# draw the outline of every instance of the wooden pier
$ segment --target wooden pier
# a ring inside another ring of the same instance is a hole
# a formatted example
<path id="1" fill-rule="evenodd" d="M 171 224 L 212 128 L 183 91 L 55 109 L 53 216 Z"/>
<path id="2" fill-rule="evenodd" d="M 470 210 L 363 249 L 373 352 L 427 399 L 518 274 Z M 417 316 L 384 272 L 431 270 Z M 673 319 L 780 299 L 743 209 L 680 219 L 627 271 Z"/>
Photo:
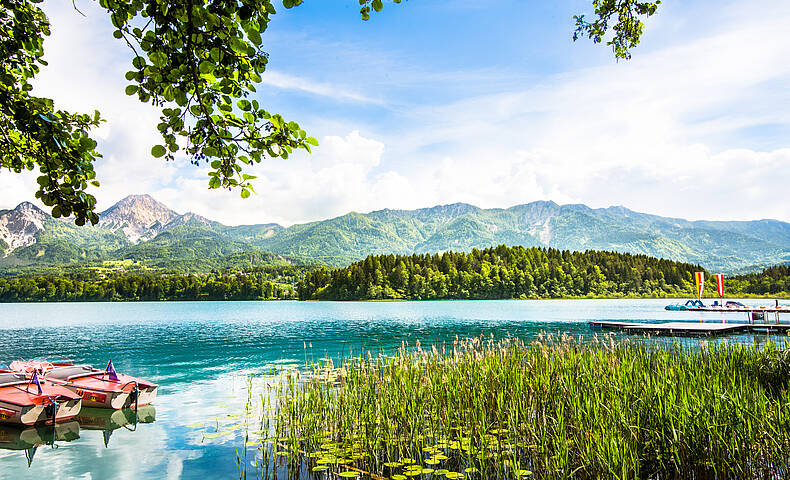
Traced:
<path id="1" fill-rule="evenodd" d="M 603 321 L 591 321 L 587 323 L 592 327 L 610 330 L 617 330 L 633 334 L 640 334 L 686 336 L 708 336 L 744 333 L 790 334 L 790 323 L 741 323 L 687 322 L 638 323 Z"/>

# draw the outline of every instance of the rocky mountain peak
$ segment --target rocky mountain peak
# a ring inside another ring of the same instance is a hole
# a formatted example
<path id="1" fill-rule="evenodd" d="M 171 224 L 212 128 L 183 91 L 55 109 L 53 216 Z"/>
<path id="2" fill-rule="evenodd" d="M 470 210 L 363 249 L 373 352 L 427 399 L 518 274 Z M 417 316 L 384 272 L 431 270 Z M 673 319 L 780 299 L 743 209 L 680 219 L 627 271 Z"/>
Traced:
<path id="1" fill-rule="evenodd" d="M 16 249 L 36 243 L 36 235 L 44 229 L 44 223 L 48 215 L 42 210 L 30 202 L 22 202 L 14 209 L 6 212 L 0 215 L 0 256 L 7 256 Z"/>
<path id="2" fill-rule="evenodd" d="M 39 218 L 43 218 L 47 215 L 44 211 L 32 203 L 26 201 L 19 204 L 13 211 L 23 215 L 33 215 Z"/>
<path id="3" fill-rule="evenodd" d="M 133 243 L 153 238 L 164 229 L 166 225 L 176 219 L 179 215 L 175 212 L 149 195 L 131 195 L 124 198 L 111 207 L 100 214 L 99 226 L 115 231 L 119 230 Z"/>

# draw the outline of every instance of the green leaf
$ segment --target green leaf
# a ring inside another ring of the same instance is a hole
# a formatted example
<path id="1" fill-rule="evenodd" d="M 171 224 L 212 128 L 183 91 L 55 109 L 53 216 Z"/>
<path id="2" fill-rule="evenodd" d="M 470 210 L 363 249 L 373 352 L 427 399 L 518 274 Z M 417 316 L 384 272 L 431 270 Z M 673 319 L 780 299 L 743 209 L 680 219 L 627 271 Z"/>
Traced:
<path id="1" fill-rule="evenodd" d="M 216 62 L 220 62 L 218 61 L 222 60 L 223 54 L 221 50 L 217 47 L 215 47 L 210 50 L 210 58 Z"/>
<path id="2" fill-rule="evenodd" d="M 256 30 L 250 29 L 252 30 L 247 31 L 247 36 L 250 41 L 256 46 L 260 46 L 260 45 L 262 41 L 260 33 Z"/>
<path id="3" fill-rule="evenodd" d="M 217 149 L 213 147 L 209 146 L 203 148 L 202 153 L 207 156 L 212 157 L 217 157 L 219 153 Z"/>
<path id="4" fill-rule="evenodd" d="M 132 95 L 136 93 L 138 89 L 138 86 L 134 85 L 128 85 L 125 89 L 125 93 L 128 95 Z"/>
<path id="5" fill-rule="evenodd" d="M 151 152 L 152 156 L 159 158 L 165 155 L 166 151 L 165 147 L 161 145 L 154 145 L 156 146 L 152 147 Z"/>
<path id="6" fill-rule="evenodd" d="M 208 74 L 213 72 L 216 66 L 212 63 L 207 61 L 202 61 L 199 65 L 198 69 L 201 74 Z"/>
<path id="7" fill-rule="evenodd" d="M 218 177 L 214 176 L 213 178 L 212 176 L 209 182 L 209 188 L 214 189 L 220 188 L 221 182 Z"/>
<path id="8" fill-rule="evenodd" d="M 246 199 L 247 198 L 250 196 L 250 192 L 248 189 L 244 188 L 243 188 L 241 192 L 241 197 Z"/>
<path id="9" fill-rule="evenodd" d="M 305 142 L 309 144 L 314 146 L 318 146 L 319 144 L 317 140 L 313 137 L 307 137 L 305 140 Z"/>

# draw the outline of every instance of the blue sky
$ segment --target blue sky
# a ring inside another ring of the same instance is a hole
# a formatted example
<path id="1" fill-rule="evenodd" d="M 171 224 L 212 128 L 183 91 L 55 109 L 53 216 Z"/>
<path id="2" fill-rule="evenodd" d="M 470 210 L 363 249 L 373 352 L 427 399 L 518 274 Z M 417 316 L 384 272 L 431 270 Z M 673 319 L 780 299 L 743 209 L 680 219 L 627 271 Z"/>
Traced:
<path id="1" fill-rule="evenodd" d="M 229 224 L 276 222 L 289 224 L 381 208 L 415 208 L 462 201 L 485 207 L 506 207 L 539 199 L 596 206 L 624 205 L 635 210 L 682 218 L 737 219 L 774 218 L 790 221 L 790 203 L 782 200 L 790 156 L 790 47 L 782 20 L 790 13 L 790 4 L 758 0 L 665 2 L 651 21 L 632 61 L 616 61 L 607 46 L 571 40 L 574 14 L 590 11 L 590 1 L 523 1 L 411 0 L 386 7 L 368 22 L 360 21 L 357 1 L 306 0 L 305 5 L 276 14 L 263 39 L 271 62 L 256 97 L 271 110 L 297 121 L 322 143 L 313 154 L 266 162 L 255 169 L 257 194 L 244 201 L 235 193 L 207 191 L 206 171 L 181 159 L 169 164 L 149 157 L 150 146 L 156 143 L 156 111 L 122 94 L 130 58 L 125 46 L 112 38 L 109 20 L 90 0 L 77 0 L 84 18 L 66 2 L 48 0 L 43 4 L 53 24 L 53 36 L 45 43 L 49 64 L 36 83 L 36 90 L 67 109 L 100 109 L 109 121 L 96 133 L 105 156 L 96 166 L 103 185 L 94 191 L 101 210 L 130 193 L 150 193 L 179 212 L 192 211 Z M 34 177 L 1 173 L 0 208 L 32 199 Z"/>

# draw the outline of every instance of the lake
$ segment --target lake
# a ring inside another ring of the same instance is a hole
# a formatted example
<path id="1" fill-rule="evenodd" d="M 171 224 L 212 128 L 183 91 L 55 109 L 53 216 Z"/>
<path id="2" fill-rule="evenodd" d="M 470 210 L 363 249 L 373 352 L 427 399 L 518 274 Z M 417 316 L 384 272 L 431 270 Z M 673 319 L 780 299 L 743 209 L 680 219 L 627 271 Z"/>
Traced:
<path id="1" fill-rule="evenodd" d="M 120 412 L 110 417 L 108 412 L 87 412 L 82 421 L 58 428 L 54 445 L 44 444 L 35 449 L 18 450 L 52 434 L 36 430 L 22 431 L 0 430 L 0 478 L 31 479 L 50 478 L 133 479 L 174 478 L 195 479 L 237 477 L 236 453 L 243 443 L 234 430 L 218 438 L 205 438 L 205 433 L 226 420 L 228 413 L 241 411 L 247 398 L 247 374 L 268 371 L 274 365 L 300 366 L 327 358 L 339 361 L 342 357 L 363 352 L 392 352 L 404 343 L 409 346 L 451 343 L 457 337 L 514 336 L 529 340 L 547 332 L 589 337 L 602 333 L 586 326 L 588 320 L 636 321 L 719 320 L 719 313 L 665 312 L 666 299 L 644 300 L 566 300 L 399 302 L 240 302 L 11 304 L 0 304 L 0 362 L 10 363 L 13 359 L 56 356 L 104 367 L 110 358 L 118 371 L 157 382 L 161 386 L 154 408 L 140 412 L 141 423 L 133 423 Z M 726 341 L 760 341 L 766 337 L 730 336 Z M 654 341 L 698 344 L 699 340 L 658 339 Z M 730 313 L 731 320 L 743 320 Z"/>

